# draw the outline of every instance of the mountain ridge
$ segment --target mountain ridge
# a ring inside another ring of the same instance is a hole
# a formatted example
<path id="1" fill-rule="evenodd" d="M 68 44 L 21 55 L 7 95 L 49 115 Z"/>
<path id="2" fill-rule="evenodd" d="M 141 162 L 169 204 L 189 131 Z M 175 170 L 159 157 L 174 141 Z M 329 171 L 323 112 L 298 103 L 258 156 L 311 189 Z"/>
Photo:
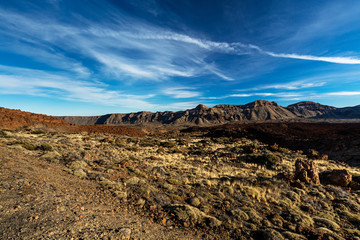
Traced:
<path id="1" fill-rule="evenodd" d="M 115 113 L 98 116 L 83 117 L 71 116 L 58 117 L 72 124 L 83 125 L 93 125 L 97 124 L 110 125 L 135 124 L 155 123 L 162 124 L 193 124 L 197 125 L 214 124 L 221 124 L 233 122 L 261 121 L 268 120 L 281 120 L 304 119 L 360 119 L 360 105 L 352 107 L 338 108 L 309 101 L 304 101 L 293 104 L 286 107 L 281 106 L 275 102 L 271 102 L 264 100 L 258 100 L 242 105 L 219 104 L 211 108 L 201 104 L 192 109 L 174 112 L 170 111 L 158 112 L 144 112 L 146 111 L 127 113 Z"/>

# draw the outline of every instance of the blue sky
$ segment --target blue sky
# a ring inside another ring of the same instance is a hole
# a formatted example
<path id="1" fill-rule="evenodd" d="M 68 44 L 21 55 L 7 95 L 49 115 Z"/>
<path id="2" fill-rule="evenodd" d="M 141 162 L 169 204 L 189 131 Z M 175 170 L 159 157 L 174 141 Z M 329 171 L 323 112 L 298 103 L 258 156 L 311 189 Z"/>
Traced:
<path id="1" fill-rule="evenodd" d="M 217 104 L 243 104 L 259 99 L 275 101 L 284 106 L 300 101 L 308 100 L 339 107 L 360 105 L 360 1 L 335 0 L 331 1 L 253 0 L 240 1 L 204 0 L 158 0 L 137 1 L 93 0 L 13 0 L 0 2 L 0 106 L 53 115 L 97 115 L 116 112 L 180 110 L 192 108 L 201 103 L 211 107 Z"/>

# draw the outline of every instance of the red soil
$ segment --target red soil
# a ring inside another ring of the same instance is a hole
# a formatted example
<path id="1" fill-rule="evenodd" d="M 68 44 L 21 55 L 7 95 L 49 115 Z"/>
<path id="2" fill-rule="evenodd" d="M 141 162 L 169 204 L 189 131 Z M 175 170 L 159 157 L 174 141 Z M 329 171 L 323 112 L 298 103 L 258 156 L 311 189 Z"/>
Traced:
<path id="1" fill-rule="evenodd" d="M 134 128 L 122 126 L 114 126 L 92 125 L 88 125 L 80 126 L 72 125 L 61 119 L 55 117 L 27 112 L 24 112 L 20 110 L 15 110 L 3 108 L 0 107 L 0 129 L 10 129 L 8 130 L 17 129 L 23 127 L 56 127 L 56 131 L 63 131 L 75 133 L 87 132 L 88 133 L 106 133 L 111 134 L 132 136 L 141 137 L 145 135 Z"/>
<path id="2" fill-rule="evenodd" d="M 40 114 L 36 114 L 28 112 L 24 112 L 19 110 L 15 110 L 3 108 L 0 107 L 0 128 L 7 129 L 14 129 L 26 126 L 34 126 L 38 127 L 43 126 L 49 127 L 60 126 L 69 126 L 71 125 L 63 120 L 54 117 Z"/>

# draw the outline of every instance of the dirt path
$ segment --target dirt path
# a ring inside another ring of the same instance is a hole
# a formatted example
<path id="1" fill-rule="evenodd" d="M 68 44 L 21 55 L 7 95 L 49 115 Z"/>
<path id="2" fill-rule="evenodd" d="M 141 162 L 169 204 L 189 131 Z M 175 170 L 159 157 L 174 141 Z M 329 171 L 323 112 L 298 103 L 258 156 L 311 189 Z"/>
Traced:
<path id="1" fill-rule="evenodd" d="M 63 166 L 38 159 L 28 155 L 17 149 L 10 149 L 0 143 L 0 239 L 200 239 L 191 234 L 178 229 L 172 229 L 152 222 L 144 217 L 135 214 L 135 210 L 124 207 L 110 193 L 99 188 L 96 183 L 73 176 L 63 171 Z"/>

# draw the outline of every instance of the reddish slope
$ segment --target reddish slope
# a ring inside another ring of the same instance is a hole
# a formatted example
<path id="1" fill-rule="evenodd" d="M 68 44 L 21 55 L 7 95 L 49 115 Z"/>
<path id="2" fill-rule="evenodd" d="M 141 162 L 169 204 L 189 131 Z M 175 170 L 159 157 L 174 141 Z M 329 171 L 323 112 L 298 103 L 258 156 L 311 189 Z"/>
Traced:
<path id="1" fill-rule="evenodd" d="M 36 114 L 28 112 L 24 112 L 19 110 L 15 110 L 3 108 L 0 107 L 0 128 L 10 129 L 14 129 L 25 126 L 45 126 L 49 127 L 58 126 L 69 126 L 71 125 L 63 120 L 50 116 L 40 114 Z"/>
<path id="2" fill-rule="evenodd" d="M 24 112 L 20 110 L 13 110 L 4 108 L 0 108 L 0 129 L 14 129 L 26 126 L 29 127 L 62 127 L 57 129 L 60 131 L 64 131 L 74 133 L 86 132 L 89 133 L 106 133 L 118 135 L 123 135 L 141 137 L 145 135 L 138 130 L 130 127 L 120 126 L 103 126 L 95 125 L 73 126 L 65 121 L 61 119 L 55 117 L 44 115 L 27 112 Z"/>

